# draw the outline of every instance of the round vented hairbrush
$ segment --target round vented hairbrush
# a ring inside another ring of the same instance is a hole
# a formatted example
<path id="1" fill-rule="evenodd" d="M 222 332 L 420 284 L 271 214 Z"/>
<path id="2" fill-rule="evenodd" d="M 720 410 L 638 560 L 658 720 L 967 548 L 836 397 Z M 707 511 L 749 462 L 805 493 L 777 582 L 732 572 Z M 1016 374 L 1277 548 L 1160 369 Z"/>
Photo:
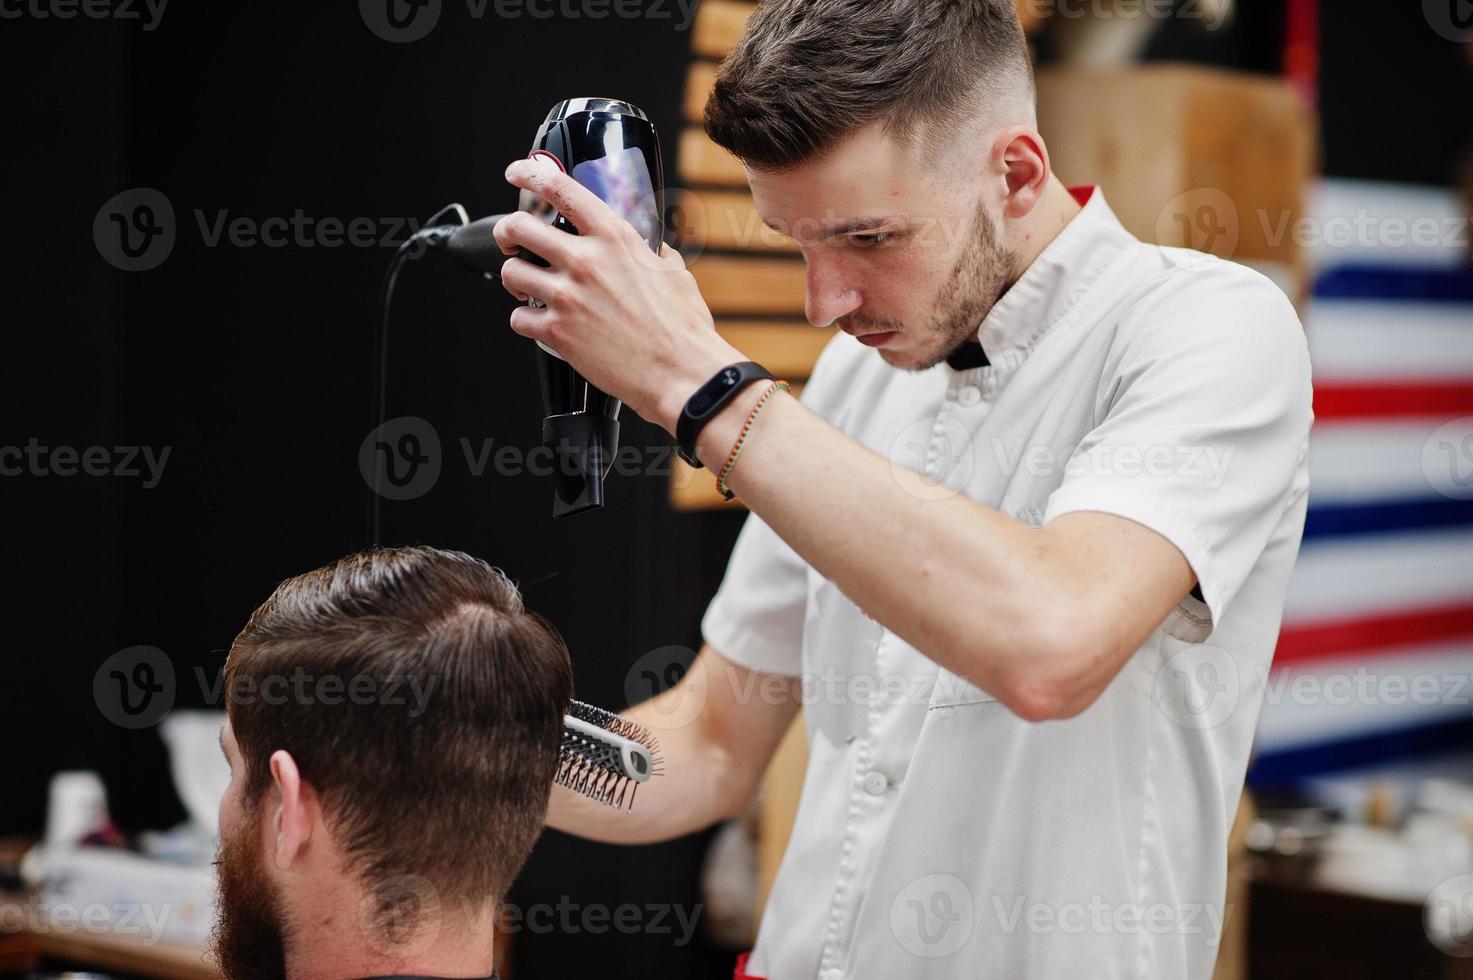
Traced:
<path id="1" fill-rule="evenodd" d="M 556 783 L 598 802 L 617 808 L 632 807 L 638 785 L 663 772 L 663 764 L 655 737 L 642 726 L 596 706 L 573 700 L 566 714 Z"/>

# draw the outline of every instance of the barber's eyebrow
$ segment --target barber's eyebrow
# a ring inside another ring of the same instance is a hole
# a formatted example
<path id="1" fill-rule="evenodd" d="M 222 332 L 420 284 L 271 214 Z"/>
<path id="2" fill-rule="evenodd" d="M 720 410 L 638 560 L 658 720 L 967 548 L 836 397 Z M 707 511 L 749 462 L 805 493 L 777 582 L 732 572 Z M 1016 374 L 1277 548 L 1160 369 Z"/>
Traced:
<path id="1" fill-rule="evenodd" d="M 894 216 L 854 219 L 835 224 L 824 231 L 826 237 L 836 237 L 852 234 L 870 232 L 897 222 L 898 218 Z M 781 234 L 790 234 L 785 230 L 780 228 L 764 218 L 764 223 L 773 230 Z"/>

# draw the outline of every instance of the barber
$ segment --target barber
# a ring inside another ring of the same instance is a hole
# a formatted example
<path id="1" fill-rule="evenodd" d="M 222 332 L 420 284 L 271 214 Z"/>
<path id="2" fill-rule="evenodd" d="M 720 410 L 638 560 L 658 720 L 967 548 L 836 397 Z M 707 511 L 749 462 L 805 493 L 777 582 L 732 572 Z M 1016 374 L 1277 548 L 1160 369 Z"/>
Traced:
<path id="1" fill-rule="evenodd" d="M 706 114 L 707 132 L 744 162 L 757 212 L 800 244 L 807 269 L 807 319 L 838 329 L 799 400 L 722 338 L 681 256 L 667 246 L 657 255 L 597 197 L 545 161 L 513 162 L 506 179 L 554 204 L 580 231 L 572 237 L 518 212 L 495 228 L 503 251 L 532 250 L 550 267 L 510 258 L 501 276 L 512 294 L 546 304 L 514 311 L 511 328 L 558 351 L 591 382 L 669 432 L 752 510 L 702 627 L 705 644 L 679 685 L 628 713 L 660 737 L 669 774 L 645 787 L 633 814 L 612 814 L 571 793 L 555 791 L 549 825 L 593 839 L 639 844 L 687 834 L 741 811 L 789 723 L 802 708 L 811 754 L 796 824 L 743 977 L 1209 978 L 1224 920 L 1226 849 L 1305 514 L 1311 391 L 1305 337 L 1292 306 L 1268 280 L 1238 264 L 1136 241 L 1110 211 L 1101 188 L 1065 188 L 1036 129 L 1031 68 L 1012 4 L 1001 0 L 766 0 L 722 69 Z"/>

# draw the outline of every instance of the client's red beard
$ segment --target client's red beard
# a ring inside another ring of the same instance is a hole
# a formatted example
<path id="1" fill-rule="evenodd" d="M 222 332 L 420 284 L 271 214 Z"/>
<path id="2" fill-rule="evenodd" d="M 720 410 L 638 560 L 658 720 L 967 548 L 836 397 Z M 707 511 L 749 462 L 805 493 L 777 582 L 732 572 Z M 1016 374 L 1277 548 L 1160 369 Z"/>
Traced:
<path id="1" fill-rule="evenodd" d="M 247 807 L 232 840 L 222 838 L 216 860 L 219 906 L 210 946 L 228 980 L 285 980 L 285 964 L 283 920 L 279 898 L 264 869 L 258 832 L 259 827 L 252 807 Z"/>

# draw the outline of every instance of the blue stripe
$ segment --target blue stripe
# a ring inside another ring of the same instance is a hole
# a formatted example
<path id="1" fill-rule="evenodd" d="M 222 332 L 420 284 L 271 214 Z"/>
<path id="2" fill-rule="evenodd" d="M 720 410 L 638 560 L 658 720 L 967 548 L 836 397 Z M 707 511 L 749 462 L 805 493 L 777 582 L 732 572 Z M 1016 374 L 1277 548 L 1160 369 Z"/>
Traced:
<path id="1" fill-rule="evenodd" d="M 1353 299 L 1461 303 L 1473 303 L 1473 270 L 1466 268 L 1409 268 L 1345 265 L 1329 269 L 1318 278 L 1314 292 L 1316 299 Z"/>
<path id="2" fill-rule="evenodd" d="M 1311 505 L 1307 513 L 1304 534 L 1305 539 L 1374 534 L 1473 525 L 1473 500 L 1455 500 L 1440 497 L 1317 506 Z"/>
<path id="3" fill-rule="evenodd" d="M 1373 765 L 1422 757 L 1450 750 L 1473 747 L 1473 718 L 1459 718 L 1447 722 L 1341 740 L 1261 755 L 1255 759 L 1247 774 L 1248 783 L 1257 790 L 1293 783 L 1304 778 Z"/>

